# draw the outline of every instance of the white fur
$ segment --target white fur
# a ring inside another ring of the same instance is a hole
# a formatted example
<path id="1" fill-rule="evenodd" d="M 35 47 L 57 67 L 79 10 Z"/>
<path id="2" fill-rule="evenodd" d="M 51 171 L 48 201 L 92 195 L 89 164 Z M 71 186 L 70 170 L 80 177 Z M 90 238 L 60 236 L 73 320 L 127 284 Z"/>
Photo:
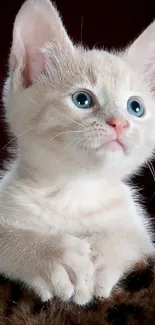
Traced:
<path id="1" fill-rule="evenodd" d="M 73 45 L 63 27 L 56 10 L 48 0 L 27 0 L 18 14 L 14 25 L 13 42 L 10 58 L 10 72 L 5 86 L 4 95 L 7 121 L 18 142 L 18 153 L 17 158 L 4 177 L 1 184 L 0 219 L 0 272 L 14 279 L 20 279 L 35 290 L 44 301 L 56 295 L 65 300 L 72 298 L 79 304 L 83 304 L 91 300 L 93 295 L 107 297 L 126 269 L 145 255 L 154 251 L 148 219 L 138 202 L 138 196 L 129 186 L 124 183 L 124 179 L 130 175 L 151 157 L 154 148 L 155 100 L 152 85 L 153 66 L 148 64 L 154 54 L 155 43 L 148 29 L 146 38 L 145 32 L 125 53 L 112 53 L 96 50 L 89 51 Z M 115 137 L 115 130 L 107 123 L 113 116 L 117 119 L 124 117 L 129 127 L 121 133 L 120 139 L 125 149 L 111 150 L 106 148 L 98 152 L 94 149 L 103 144 L 107 137 Z M 94 108 L 87 110 L 80 110 L 73 104 L 71 94 L 81 89 L 86 89 L 93 94 L 95 103 Z M 130 96 L 139 96 L 146 107 L 145 115 L 140 118 L 135 117 L 127 112 L 127 102 Z M 146 50 L 146 39 L 152 44 L 151 51 Z M 140 61 L 135 54 L 140 52 L 145 59 Z M 155 23 L 151 27 L 155 32 Z M 136 70 L 136 59 L 138 63 Z"/>

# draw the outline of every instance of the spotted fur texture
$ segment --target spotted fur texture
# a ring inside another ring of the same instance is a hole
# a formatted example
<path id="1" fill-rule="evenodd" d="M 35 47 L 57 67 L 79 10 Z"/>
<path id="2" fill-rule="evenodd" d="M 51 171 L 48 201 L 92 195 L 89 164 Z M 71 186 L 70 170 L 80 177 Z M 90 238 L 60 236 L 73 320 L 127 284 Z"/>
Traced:
<path id="1" fill-rule="evenodd" d="M 141 261 L 134 266 L 131 272 L 128 273 L 120 283 L 117 289 L 113 292 L 113 296 L 109 299 L 98 301 L 97 300 L 83 307 L 79 307 L 71 303 L 63 303 L 57 300 L 44 304 L 28 291 L 17 284 L 9 282 L 2 277 L 0 279 L 0 324 L 3 325 L 153 325 L 155 321 L 155 257 L 150 257 L 146 262 Z"/>

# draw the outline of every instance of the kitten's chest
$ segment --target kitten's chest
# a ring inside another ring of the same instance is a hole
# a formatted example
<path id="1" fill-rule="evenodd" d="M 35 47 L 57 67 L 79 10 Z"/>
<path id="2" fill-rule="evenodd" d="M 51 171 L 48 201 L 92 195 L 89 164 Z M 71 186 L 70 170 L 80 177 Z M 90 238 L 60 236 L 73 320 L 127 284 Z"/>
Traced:
<path id="1" fill-rule="evenodd" d="M 116 210 L 121 210 L 121 204 L 123 195 L 121 187 L 114 188 L 114 187 L 107 186 L 105 187 L 101 187 L 99 191 L 94 191 L 90 189 L 86 192 L 86 188 L 81 188 L 80 191 L 70 190 L 65 192 L 61 195 L 56 196 L 50 195 L 44 199 L 42 207 L 43 209 L 42 217 L 47 224 L 50 228 L 52 230 L 56 229 L 56 231 L 67 231 L 71 233 L 78 234 L 95 231 L 99 231 L 103 228 L 108 228 L 110 223 L 116 214 Z"/>

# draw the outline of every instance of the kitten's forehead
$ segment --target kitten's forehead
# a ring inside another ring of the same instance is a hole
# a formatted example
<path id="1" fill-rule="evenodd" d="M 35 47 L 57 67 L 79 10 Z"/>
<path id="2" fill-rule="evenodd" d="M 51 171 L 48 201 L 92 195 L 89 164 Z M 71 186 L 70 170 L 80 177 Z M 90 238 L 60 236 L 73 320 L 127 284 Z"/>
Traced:
<path id="1" fill-rule="evenodd" d="M 112 53 L 105 51 L 93 50 L 86 53 L 89 59 L 89 61 L 95 76 L 94 80 L 96 80 L 96 86 L 101 87 L 103 86 L 107 88 L 112 92 L 116 90 L 118 88 L 122 88 L 126 87 L 130 92 L 131 89 L 134 85 L 134 81 L 135 79 L 137 84 L 136 76 L 135 72 L 125 59 L 121 53 Z"/>
<path id="2" fill-rule="evenodd" d="M 76 54 L 74 58 L 66 61 L 68 66 L 65 70 L 65 76 L 66 80 L 65 85 L 69 81 L 72 90 L 75 91 L 81 89 L 86 89 L 92 91 L 96 95 L 99 100 L 101 104 L 107 99 L 108 100 L 113 98 L 116 102 L 120 100 L 122 96 L 139 95 L 144 89 L 146 93 L 146 87 L 130 63 L 128 63 L 126 56 L 122 52 L 111 53 L 106 51 L 93 49 L 87 51 L 82 48 L 77 48 Z M 72 71 L 72 76 L 71 78 L 70 71 Z"/>
<path id="3" fill-rule="evenodd" d="M 110 96 L 116 99 L 121 96 L 121 93 L 132 93 L 134 95 L 143 89 L 144 85 L 140 77 L 136 73 L 135 69 L 128 63 L 127 58 L 122 52 L 109 52 L 102 50 L 86 50 L 80 47 L 76 47 L 74 52 L 62 52 L 58 50 L 58 65 L 53 65 L 53 51 L 49 52 L 49 63 L 48 67 L 50 81 L 49 86 L 51 85 L 53 90 L 58 91 L 63 95 L 83 89 L 95 92 L 95 95 L 101 97 L 101 101 L 102 101 L 103 94 L 105 98 Z M 46 77 L 45 82 L 46 84 Z"/>

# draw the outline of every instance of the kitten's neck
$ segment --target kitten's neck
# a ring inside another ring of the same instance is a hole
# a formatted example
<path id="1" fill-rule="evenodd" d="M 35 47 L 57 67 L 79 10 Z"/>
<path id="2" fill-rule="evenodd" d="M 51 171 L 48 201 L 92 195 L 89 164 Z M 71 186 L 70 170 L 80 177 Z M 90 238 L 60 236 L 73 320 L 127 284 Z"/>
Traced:
<path id="1" fill-rule="evenodd" d="M 111 199 L 113 199 L 119 195 L 119 190 L 122 186 L 121 180 L 117 181 L 109 177 L 109 179 L 102 177 L 102 173 L 94 171 L 78 170 L 74 170 L 64 174 L 63 173 L 55 175 L 51 170 L 51 175 L 42 174 L 35 169 L 24 166 L 18 163 L 17 172 L 21 182 L 25 184 L 33 188 L 42 189 L 45 197 L 50 199 L 51 203 L 54 199 L 54 203 L 59 205 L 61 201 L 61 208 L 66 214 L 71 213 L 72 216 L 77 216 L 77 213 L 85 214 L 91 213 L 94 211 L 98 211 L 103 205 L 107 205 Z"/>
<path id="2" fill-rule="evenodd" d="M 59 207 L 61 201 L 61 211 L 63 210 L 66 214 L 70 213 L 73 216 L 77 216 L 77 214 L 90 213 L 93 211 L 98 211 L 103 205 L 106 205 L 117 196 L 120 196 L 120 189 L 123 185 L 120 179 L 116 179 L 112 177 L 105 177 L 104 173 L 105 173 L 104 169 L 95 169 L 79 168 L 79 166 L 71 169 L 71 166 L 65 169 L 61 169 L 61 163 L 56 170 L 52 165 L 50 169 L 41 168 L 39 165 L 31 164 L 27 161 L 21 160 L 20 156 L 12 167 L 11 172 L 5 179 L 2 186 L 7 188 L 9 184 L 16 185 L 16 179 L 18 182 L 19 188 L 29 187 L 31 191 L 41 190 L 41 199 L 48 199 Z"/>
<path id="3" fill-rule="evenodd" d="M 115 172 L 114 168 L 110 169 L 109 166 L 104 166 L 104 162 L 100 160 L 102 159 L 97 160 L 89 159 L 89 157 L 80 157 L 78 160 L 78 153 L 76 159 L 72 156 L 67 155 L 62 155 L 62 153 L 55 150 L 51 151 L 45 150 L 45 147 L 40 145 L 36 140 L 34 148 L 27 146 L 27 141 L 25 146 L 23 142 L 19 147 L 19 152 L 18 157 L 16 163 L 17 167 L 18 179 L 28 179 L 32 182 L 36 183 L 40 186 L 55 184 L 57 188 L 62 188 L 64 184 L 69 184 L 74 180 L 81 181 L 85 180 L 87 183 L 91 182 L 93 183 L 94 181 L 100 183 L 101 181 L 111 183 L 120 183 L 122 179 L 119 173 Z M 111 175 L 113 171 L 114 175 Z"/>
<path id="4" fill-rule="evenodd" d="M 24 161 L 18 158 L 15 163 L 16 167 L 16 172 L 18 179 L 28 179 L 32 181 L 41 185 L 42 184 L 57 184 L 57 186 L 61 186 L 64 184 L 68 184 L 74 180 L 93 180 L 99 180 L 104 179 L 104 174 L 102 169 L 96 168 L 89 168 L 76 164 L 72 164 L 72 163 L 68 161 L 68 163 L 63 162 L 63 164 L 58 161 L 54 163 L 45 165 L 39 164 L 31 164 L 27 161 Z"/>

